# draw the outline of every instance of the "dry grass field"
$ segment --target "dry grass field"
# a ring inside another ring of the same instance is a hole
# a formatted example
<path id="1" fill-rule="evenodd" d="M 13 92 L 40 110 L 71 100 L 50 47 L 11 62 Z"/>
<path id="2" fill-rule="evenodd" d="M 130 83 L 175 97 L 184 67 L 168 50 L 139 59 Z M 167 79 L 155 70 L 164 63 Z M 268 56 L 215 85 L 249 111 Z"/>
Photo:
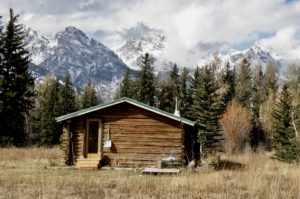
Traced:
<path id="1" fill-rule="evenodd" d="M 162 176 L 142 175 L 138 172 L 126 171 L 102 170 L 76 170 L 61 165 L 60 155 L 61 151 L 57 148 L 48 149 L 44 148 L 11 148 L 9 149 L 0 149 L 0 198 L 54 198 L 139 198 L 220 198 L 224 199 L 229 198 L 261 198 L 266 199 L 270 198 L 275 199 L 289 198 L 300 199 L 300 165 L 282 163 L 270 159 L 264 154 L 255 155 L 251 154 L 247 154 L 231 157 L 221 157 L 224 159 L 240 163 L 244 166 L 239 169 L 224 169 L 220 168 L 217 170 L 210 168 L 202 169 L 196 173 L 184 172 L 182 174 L 174 176 Z"/>

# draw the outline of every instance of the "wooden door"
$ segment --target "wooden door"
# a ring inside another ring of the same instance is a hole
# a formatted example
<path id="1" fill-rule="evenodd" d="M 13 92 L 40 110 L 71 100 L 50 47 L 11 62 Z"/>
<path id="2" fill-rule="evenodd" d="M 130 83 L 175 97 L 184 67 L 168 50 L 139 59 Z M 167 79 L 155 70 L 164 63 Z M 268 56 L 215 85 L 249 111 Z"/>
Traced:
<path id="1" fill-rule="evenodd" d="M 102 145 L 101 140 L 102 135 L 101 120 L 95 119 L 88 119 L 87 121 L 87 125 L 86 130 L 87 128 L 86 139 L 86 157 L 89 158 L 98 158 L 100 159 L 102 155 L 101 152 L 103 150 L 100 150 Z"/>

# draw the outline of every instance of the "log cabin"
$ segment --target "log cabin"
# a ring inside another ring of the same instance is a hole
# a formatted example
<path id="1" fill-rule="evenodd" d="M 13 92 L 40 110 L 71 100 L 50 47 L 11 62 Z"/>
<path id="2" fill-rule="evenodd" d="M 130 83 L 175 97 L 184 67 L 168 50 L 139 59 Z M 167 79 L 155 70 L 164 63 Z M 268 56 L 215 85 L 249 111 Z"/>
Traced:
<path id="1" fill-rule="evenodd" d="M 63 130 L 61 138 L 61 147 L 64 153 L 64 160 L 66 165 L 73 165 L 77 168 L 99 168 L 103 166 L 120 167 L 129 167 L 133 168 L 140 167 L 155 167 L 164 160 L 169 159 L 174 167 L 181 167 L 187 164 L 191 160 L 200 158 L 196 148 L 197 143 L 195 127 L 195 122 L 179 116 L 178 111 L 172 114 L 129 98 L 124 97 L 110 103 L 99 105 L 72 113 L 58 117 L 56 121 L 62 124 Z"/>

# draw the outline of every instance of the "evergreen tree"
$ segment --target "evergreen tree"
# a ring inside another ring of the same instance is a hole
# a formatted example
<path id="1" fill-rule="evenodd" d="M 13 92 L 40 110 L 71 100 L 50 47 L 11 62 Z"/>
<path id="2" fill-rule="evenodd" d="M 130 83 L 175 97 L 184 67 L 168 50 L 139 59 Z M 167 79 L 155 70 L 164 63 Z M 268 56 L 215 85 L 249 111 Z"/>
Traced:
<path id="1" fill-rule="evenodd" d="M 293 131 L 291 114 L 292 110 L 291 99 L 288 89 L 287 85 L 284 85 L 280 94 L 279 98 L 276 102 L 272 113 L 273 119 L 273 146 L 275 150 L 274 158 L 278 159 L 283 161 L 292 162 L 298 159 L 300 155 L 299 146 L 297 146 L 297 141 L 294 129 Z"/>
<path id="2" fill-rule="evenodd" d="M 41 125 L 40 134 L 40 144 L 48 146 L 53 145 L 58 143 L 61 134 L 61 130 L 55 120 L 55 118 L 59 116 L 59 91 L 60 85 L 57 79 L 56 80 L 52 79 L 46 86 L 45 93 L 45 98 L 41 106 L 41 117 L 40 121 Z"/>
<path id="3" fill-rule="evenodd" d="M 128 68 L 125 73 L 122 81 L 120 85 L 120 91 L 119 96 L 121 97 L 125 97 L 134 98 L 134 92 L 133 94 L 134 87 L 134 83 L 132 79 L 131 81 L 130 73 L 130 69 Z"/>
<path id="4" fill-rule="evenodd" d="M 270 94 L 274 96 L 275 96 L 276 93 L 278 88 L 277 81 L 276 73 L 276 69 L 274 65 L 270 62 L 269 62 L 266 67 L 265 78 L 264 77 L 265 81 L 264 86 L 265 84 L 265 86 L 267 98 Z"/>
<path id="5" fill-rule="evenodd" d="M 139 72 L 138 87 L 138 100 L 151 106 L 155 105 L 154 104 L 155 88 L 155 80 L 154 69 L 152 66 L 153 62 L 153 58 L 149 55 L 151 54 L 146 53 L 143 57 L 142 55 L 140 62 L 139 60 L 139 65 L 141 69 Z"/>
<path id="6" fill-rule="evenodd" d="M 191 82 L 191 89 L 193 93 L 195 90 L 197 90 L 198 87 L 200 83 L 200 70 L 198 66 L 197 66 L 194 72 Z"/>
<path id="7" fill-rule="evenodd" d="M 250 134 L 250 143 L 255 152 L 257 148 L 258 148 L 259 144 L 264 142 L 266 141 L 266 137 L 260 120 L 260 105 L 264 103 L 263 102 L 267 100 L 266 92 L 264 82 L 264 76 L 263 74 L 261 65 L 257 65 L 255 76 L 254 75 L 253 81 L 251 101 L 251 105 L 250 108 L 252 115 L 252 119 L 253 127 Z"/>
<path id="8" fill-rule="evenodd" d="M 84 108 L 88 108 L 94 106 L 98 104 L 98 100 L 97 93 L 93 86 L 92 85 L 91 81 L 89 80 L 88 84 L 85 86 L 82 98 L 81 99 L 81 108 L 86 109 Z"/>
<path id="9" fill-rule="evenodd" d="M 218 88 L 215 81 L 213 72 L 210 67 L 206 66 L 201 71 L 197 90 L 196 91 L 193 96 L 193 105 L 191 106 L 190 115 L 198 122 L 199 128 L 198 136 L 202 149 L 202 153 L 204 156 L 208 153 L 213 152 L 219 145 L 221 135 L 220 132 L 220 126 L 218 121 L 220 117 L 220 97 L 217 92 Z"/>
<path id="10" fill-rule="evenodd" d="M 254 78 L 253 79 L 253 85 L 255 86 L 257 91 L 256 98 L 258 105 L 262 104 L 263 102 L 267 100 L 267 86 L 265 84 L 265 75 L 264 75 L 262 70 L 262 66 L 260 65 L 261 64 L 257 65 Z"/>
<path id="11" fill-rule="evenodd" d="M 170 79 L 171 81 L 174 86 L 174 98 L 177 97 L 179 97 L 180 89 L 180 83 L 179 70 L 177 66 L 177 64 L 173 64 L 170 74 Z"/>
<path id="12" fill-rule="evenodd" d="M 13 9 L 10 9 L 9 21 L 6 27 L 5 31 L 0 40 L 1 46 L 0 53 L 1 55 L 0 66 L 0 129 L 1 137 L 5 139 L 7 138 L 12 141 L 14 145 L 20 145 L 24 144 L 26 134 L 25 129 L 25 118 L 29 111 L 33 105 L 33 98 L 35 94 L 33 90 L 34 84 L 34 80 L 28 71 L 29 57 L 29 53 L 25 48 L 25 31 L 23 25 L 18 23 L 18 19 L 19 15 L 14 15 Z"/>
<path id="13" fill-rule="evenodd" d="M 64 81 L 59 93 L 59 105 L 60 115 L 64 115 L 69 113 L 74 112 L 77 110 L 76 99 L 75 95 L 75 91 L 72 84 L 72 83 L 68 74 L 64 77 Z"/>
<path id="14" fill-rule="evenodd" d="M 182 72 L 180 76 L 180 113 L 183 115 L 185 115 L 188 109 L 191 104 L 191 102 L 189 100 L 189 96 L 188 92 L 189 86 L 188 88 L 190 78 L 189 73 L 186 67 L 184 67 Z"/>
<path id="15" fill-rule="evenodd" d="M 176 64 L 174 64 L 171 69 L 169 76 L 167 79 L 168 80 L 163 81 L 161 85 L 161 91 L 159 95 L 159 102 L 160 100 L 159 108 L 166 111 L 170 112 L 174 112 L 175 108 L 175 97 L 180 97 L 180 86 L 179 71 Z"/>
<path id="16" fill-rule="evenodd" d="M 159 103 L 159 108 L 162 110 L 164 110 L 171 113 L 174 112 L 175 103 L 174 102 L 175 95 L 174 94 L 174 89 L 175 89 L 173 84 L 172 83 L 169 78 L 165 80 L 164 80 L 159 84 L 160 90 L 158 97 Z"/>
<path id="17" fill-rule="evenodd" d="M 193 104 L 193 100 L 194 96 L 200 85 L 200 70 L 198 66 L 197 66 L 194 72 L 192 77 L 191 78 L 190 86 L 188 92 L 188 104 L 191 106 Z"/>
<path id="18" fill-rule="evenodd" d="M 42 108 L 45 103 L 46 99 L 46 95 L 47 95 L 49 90 L 49 86 L 54 80 L 53 81 L 53 76 L 48 75 L 46 76 L 45 76 L 42 83 L 40 84 L 35 85 L 35 90 L 36 94 L 35 99 L 34 108 L 30 110 L 29 116 L 28 127 L 29 131 L 27 136 L 29 145 L 30 144 L 40 144 L 41 138 L 40 139 L 41 133 L 41 128 L 42 130 L 41 123 L 42 113 Z"/>
<path id="19" fill-rule="evenodd" d="M 235 69 L 231 69 L 230 63 L 228 61 L 225 66 L 225 68 L 222 74 L 221 79 L 221 84 L 224 86 L 225 90 L 223 96 L 225 106 L 226 105 L 232 100 L 235 94 Z"/>
<path id="20" fill-rule="evenodd" d="M 250 63 L 245 57 L 240 64 L 240 67 L 238 76 L 236 84 L 236 97 L 237 101 L 241 103 L 244 106 L 250 108 L 252 91 L 252 75 L 250 67 Z"/>

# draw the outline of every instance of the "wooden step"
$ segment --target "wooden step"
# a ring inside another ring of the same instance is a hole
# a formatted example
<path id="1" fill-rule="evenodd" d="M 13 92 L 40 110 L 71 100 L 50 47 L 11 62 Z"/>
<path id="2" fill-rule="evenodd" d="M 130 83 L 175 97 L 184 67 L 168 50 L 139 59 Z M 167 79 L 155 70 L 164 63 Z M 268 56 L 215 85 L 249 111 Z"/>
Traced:
<path id="1" fill-rule="evenodd" d="M 75 168 L 80 169 L 98 169 L 100 166 L 100 159 L 77 159 L 77 161 L 75 167 Z"/>

